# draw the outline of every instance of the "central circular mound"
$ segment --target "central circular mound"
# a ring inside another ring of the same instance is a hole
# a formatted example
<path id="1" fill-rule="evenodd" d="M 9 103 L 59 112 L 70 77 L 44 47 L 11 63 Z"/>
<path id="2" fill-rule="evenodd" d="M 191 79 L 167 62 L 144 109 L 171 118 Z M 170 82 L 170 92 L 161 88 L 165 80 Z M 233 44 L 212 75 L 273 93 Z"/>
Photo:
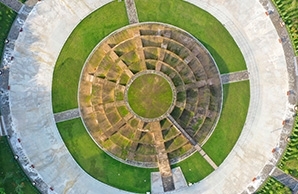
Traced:
<path id="1" fill-rule="evenodd" d="M 209 138 L 215 127 L 220 114 L 222 101 L 222 88 L 220 76 L 216 65 L 210 54 L 201 43 L 188 33 L 176 27 L 160 23 L 140 23 L 122 28 L 108 36 L 97 45 L 89 56 L 82 71 L 79 87 L 79 103 L 81 115 L 86 128 L 93 139 L 105 152 L 122 162 L 141 167 L 157 167 L 161 161 L 168 160 L 172 164 L 182 160 L 191 155 L 195 150 L 192 142 L 196 142 L 201 145 Z"/>
<path id="2" fill-rule="evenodd" d="M 127 94 L 128 103 L 132 110 L 138 115 L 145 118 L 157 118 L 161 116 L 166 113 L 169 109 L 172 103 L 173 99 L 173 93 L 170 85 L 166 79 L 159 75 L 150 73 L 148 74 L 144 74 L 135 78 L 129 87 Z"/>

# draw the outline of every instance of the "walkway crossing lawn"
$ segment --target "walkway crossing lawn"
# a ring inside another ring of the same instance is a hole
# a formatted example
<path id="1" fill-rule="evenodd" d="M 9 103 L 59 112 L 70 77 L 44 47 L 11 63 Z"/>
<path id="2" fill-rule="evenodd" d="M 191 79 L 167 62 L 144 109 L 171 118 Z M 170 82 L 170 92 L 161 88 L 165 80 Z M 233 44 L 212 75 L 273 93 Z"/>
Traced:
<path id="1" fill-rule="evenodd" d="M 187 183 L 195 183 L 201 180 L 214 171 L 214 170 L 210 164 L 197 152 L 196 152 L 186 160 L 174 165 L 172 165 L 172 169 L 173 168 L 180 166 L 184 175 L 186 179 Z"/>
<path id="2" fill-rule="evenodd" d="M 89 174 L 102 182 L 120 189 L 129 191 L 134 192 L 142 192 L 142 193 L 150 191 L 150 173 L 153 171 L 158 171 L 158 169 L 153 169 L 139 168 L 127 165 L 117 161 L 109 156 L 98 147 L 93 141 L 87 132 L 81 120 L 82 119 L 75 119 L 56 124 L 57 125 L 60 133 L 68 149 L 74 158 L 81 167 Z"/>
<path id="3" fill-rule="evenodd" d="M 171 24 L 186 30 L 202 42 L 212 55 L 217 63 L 221 74 L 238 71 L 247 69 L 246 68 L 245 62 L 240 50 L 229 33 L 219 21 L 207 12 L 189 3 L 179 0 L 162 1 L 158 0 L 135 0 L 136 5 L 140 22 L 151 21 L 161 22 Z"/>
<path id="4" fill-rule="evenodd" d="M 25 174 L 15 159 L 10 147 L 8 141 L 6 137 L 0 137 L 0 193 L 3 194 L 18 193 L 22 194 L 23 193 L 31 193 L 29 194 L 39 193 L 37 189 L 31 184 L 31 182 Z"/>
<path id="5" fill-rule="evenodd" d="M 2 56 L 3 51 L 5 42 L 5 40 L 7 37 L 11 26 L 13 22 L 16 17 L 17 14 L 13 11 L 1 3 L 0 4 L 0 55 Z"/>
<path id="6" fill-rule="evenodd" d="M 114 1 L 97 10 L 85 18 L 75 29 L 67 40 L 57 60 L 53 77 L 52 96 L 52 100 L 54 113 L 60 112 L 78 107 L 77 96 L 80 74 L 85 61 L 92 50 L 102 39 L 115 30 L 129 24 L 128 21 L 124 1 L 118 2 L 119 1 Z"/>
<path id="7" fill-rule="evenodd" d="M 229 84 L 223 86 L 223 106 L 220 119 L 215 130 L 209 139 L 203 147 L 204 150 L 218 166 L 220 165 L 230 152 L 235 144 L 241 132 L 245 122 L 248 110 L 250 96 L 250 92 L 249 81 L 244 81 L 240 82 Z"/>

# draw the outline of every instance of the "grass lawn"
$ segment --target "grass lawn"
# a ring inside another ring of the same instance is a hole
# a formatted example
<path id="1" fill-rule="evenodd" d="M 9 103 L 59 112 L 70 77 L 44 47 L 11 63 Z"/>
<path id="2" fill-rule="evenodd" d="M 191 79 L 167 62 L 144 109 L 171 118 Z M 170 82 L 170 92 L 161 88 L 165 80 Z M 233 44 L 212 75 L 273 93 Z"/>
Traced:
<path id="1" fill-rule="evenodd" d="M 269 178 L 265 183 L 256 193 L 257 194 L 290 194 L 292 193 L 290 189 L 282 184 L 278 181 L 271 177 L 269 177 Z"/>
<path id="2" fill-rule="evenodd" d="M 80 74 L 85 61 L 92 50 L 102 39 L 115 30 L 128 24 L 128 20 L 125 8 L 124 0 L 120 2 L 114 1 L 97 10 L 85 18 L 75 29 L 67 40 L 57 60 L 54 71 L 52 90 L 52 97 L 53 109 L 54 113 L 78 107 L 77 96 Z"/>
<path id="3" fill-rule="evenodd" d="M 245 61 L 239 49 L 234 40 L 229 33 L 219 21 L 211 15 L 205 11 L 189 3 L 179 0 L 162 1 L 158 0 L 135 0 L 140 22 L 149 21 L 153 21 L 171 24 L 181 28 L 189 32 L 204 44 L 214 58 L 218 66 L 221 73 L 227 73 L 246 69 Z"/>
<path id="4" fill-rule="evenodd" d="M 164 114 L 169 108 L 172 103 L 173 93 L 170 85 L 167 80 L 160 76 L 155 74 L 145 74 L 136 78 L 132 83 L 129 88 L 128 93 L 128 101 L 133 111 L 140 116 L 146 118 L 156 118 Z"/>
<path id="5" fill-rule="evenodd" d="M 3 194 L 9 194 L 16 193 L 20 194 L 25 193 L 31 193 L 29 194 L 39 193 L 37 189 L 31 184 L 31 182 L 25 174 L 22 169 L 14 158 L 14 156 L 11 150 L 6 137 L 0 137 L 0 189 L 0 193 Z"/>
<path id="6" fill-rule="evenodd" d="M 189 183 L 193 183 L 197 182 L 201 180 L 211 173 L 214 170 L 204 158 L 197 152 L 196 152 L 186 160 L 174 165 L 172 165 L 172 168 L 180 166 L 181 170 L 182 170 L 188 184 Z"/>
<path id="7" fill-rule="evenodd" d="M 86 130 L 81 120 L 82 119 L 75 119 L 73 120 L 67 121 L 57 124 L 60 133 L 67 147 L 74 158 L 82 168 L 92 176 L 97 179 L 105 183 L 118 188 L 121 189 L 134 192 L 145 192 L 150 191 L 150 171 L 158 171 L 158 169 L 146 169 L 134 167 L 124 164 L 115 160 L 102 151 L 92 140 Z"/>
<path id="8" fill-rule="evenodd" d="M 0 4 L 0 54 L 2 57 L 3 50 L 4 48 L 5 40 L 7 37 L 11 26 L 13 22 L 16 17 L 17 14 L 13 11 L 1 3 Z"/>
<path id="9" fill-rule="evenodd" d="M 215 130 L 209 139 L 203 147 L 206 152 L 212 159 L 217 165 L 220 165 L 230 152 L 237 140 L 241 132 L 246 119 L 248 108 L 249 103 L 250 95 L 249 81 L 240 82 L 224 85 L 223 88 L 223 107 L 219 121 Z"/>

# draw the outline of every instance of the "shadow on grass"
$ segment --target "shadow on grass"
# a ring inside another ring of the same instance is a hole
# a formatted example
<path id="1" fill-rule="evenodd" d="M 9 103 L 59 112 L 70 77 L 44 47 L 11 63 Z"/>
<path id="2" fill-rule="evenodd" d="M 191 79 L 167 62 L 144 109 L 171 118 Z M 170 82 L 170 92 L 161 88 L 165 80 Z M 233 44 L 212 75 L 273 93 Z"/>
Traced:
<path id="1" fill-rule="evenodd" d="M 212 159 L 217 165 L 220 165 L 228 155 L 233 148 L 237 140 L 240 135 L 245 122 L 248 110 L 249 104 L 250 95 L 249 85 L 249 81 L 243 81 L 230 84 L 225 84 L 223 88 L 223 106 L 220 118 L 216 128 L 211 136 L 203 147 L 206 152 Z"/>
<path id="2" fill-rule="evenodd" d="M 226 62 L 221 56 L 212 46 L 205 42 L 201 40 L 200 41 L 206 48 L 212 56 L 215 61 L 218 68 L 220 72 L 220 74 L 229 73 L 230 71 L 227 63 Z"/>

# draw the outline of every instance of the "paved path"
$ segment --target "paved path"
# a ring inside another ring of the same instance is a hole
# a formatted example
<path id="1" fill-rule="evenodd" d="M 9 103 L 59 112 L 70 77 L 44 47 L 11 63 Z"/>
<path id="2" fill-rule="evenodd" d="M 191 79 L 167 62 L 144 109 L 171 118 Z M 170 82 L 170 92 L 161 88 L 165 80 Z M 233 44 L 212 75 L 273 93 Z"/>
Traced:
<path id="1" fill-rule="evenodd" d="M 216 170 L 218 167 L 214 162 L 206 153 L 199 144 L 198 144 L 194 146 L 195 148 L 201 155 L 213 168 L 214 169 Z"/>
<path id="2" fill-rule="evenodd" d="M 279 168 L 275 167 L 275 168 L 271 174 L 271 176 L 280 182 L 288 187 L 292 190 L 293 194 L 297 194 L 298 192 L 298 180 L 297 180 L 291 176 L 285 173 L 281 170 Z"/>
<path id="3" fill-rule="evenodd" d="M 22 3 L 17 0 L 0 0 L 0 3 L 2 3 L 13 10 L 18 13 L 21 9 L 23 5 Z"/>
<path id="4" fill-rule="evenodd" d="M 54 116 L 56 123 L 57 123 L 73 119 L 78 118 L 80 117 L 80 113 L 79 108 L 74 108 L 76 109 L 73 109 L 57 113 L 54 114 Z"/>
<path id="5" fill-rule="evenodd" d="M 6 136 L 7 134 L 6 135 L 2 124 L 1 122 L 0 125 L 1 123 L 0 128 L 0 136 Z M 1 118 L 1 120 L 2 120 L 2 119 Z"/>
<path id="6" fill-rule="evenodd" d="M 15 46 L 12 52 L 14 59 L 10 67 L 9 78 L 10 89 L 9 94 L 9 107 L 11 111 L 4 120 L 11 121 L 13 125 L 8 129 L 14 133 L 11 140 L 19 154 L 26 172 L 30 171 L 29 164 L 35 164 L 35 169 L 31 169 L 33 174 L 38 174 L 39 178 L 34 180 L 44 183 L 45 187 L 52 186 L 57 193 L 103 193 L 126 193 L 101 183 L 84 172 L 69 153 L 57 129 L 52 111 L 51 98 L 51 92 L 52 78 L 55 62 L 67 38 L 76 25 L 87 15 L 96 9 L 110 2 L 110 0 L 90 0 L 86 1 L 56 0 L 39 2 L 30 14 L 23 27 L 23 31 L 15 42 Z M 272 168 L 276 161 L 271 151 L 275 147 L 280 146 L 280 136 L 287 126 L 282 126 L 282 121 L 287 119 L 291 122 L 292 114 L 291 110 L 292 106 L 286 94 L 288 89 L 294 89 L 293 78 L 288 74 L 283 47 L 286 43 L 279 43 L 279 37 L 269 17 L 265 15 L 265 10 L 258 0 L 227 1 L 217 0 L 187 0 L 191 3 L 203 8 L 215 16 L 229 31 L 240 48 L 243 54 L 250 73 L 250 82 L 251 94 L 249 112 L 242 132 L 234 148 L 222 164 L 210 175 L 198 183 L 174 192 L 183 193 L 253 193 L 265 179 L 265 175 L 256 181 L 252 181 L 253 177 L 258 177 L 265 167 Z M 21 144 L 17 140 L 18 136 L 22 138 Z M 4 59 L 9 59 L 7 54 Z"/>
<path id="7" fill-rule="evenodd" d="M 2 135 L 7 135 L 10 144 L 16 157 L 17 157 L 20 164 L 25 173 L 42 193 L 54 193 L 50 188 L 50 186 L 44 181 L 42 177 L 37 170 L 31 167 L 31 162 L 26 153 L 26 149 L 21 145 L 22 139 L 12 125 L 12 120 L 11 115 L 9 94 L 10 92 L 10 85 L 8 85 L 9 81 L 10 69 L 14 62 L 14 52 L 16 44 L 15 43 L 21 32 L 20 29 L 22 29 L 25 22 L 33 7 L 24 5 L 20 11 L 12 25 L 9 33 L 7 39 L 9 43 L 5 43 L 3 56 L 1 60 L 1 69 L 2 73 L 0 77 L 0 85 L 1 99 L 0 103 L 1 115 L 1 126 L 5 128 Z M 25 109 L 23 113 L 23 117 L 27 111 Z M 24 102 L 19 104 L 24 107 Z M 28 141 L 34 141 L 34 139 Z"/>
<path id="8" fill-rule="evenodd" d="M 171 191 L 175 189 L 173 177 L 172 172 L 169 161 L 168 154 L 167 154 L 165 146 L 161 128 L 159 121 L 156 122 L 153 122 L 152 121 L 150 130 L 152 131 L 154 138 L 155 143 L 156 141 L 156 150 L 158 154 L 158 164 L 160 173 L 162 180 L 163 188 L 165 192 L 167 191 Z"/>
<path id="9" fill-rule="evenodd" d="M 281 25 L 282 21 L 283 22 L 280 16 L 277 11 L 272 12 L 269 16 L 274 25 L 279 37 L 279 41 L 281 42 L 284 52 L 285 58 L 287 63 L 287 67 L 289 84 L 289 90 L 292 90 L 291 95 L 288 96 L 289 103 L 294 104 L 298 103 L 297 88 L 297 84 L 298 78 L 297 80 L 298 73 L 297 62 L 297 58 L 294 54 L 293 49 L 291 42 L 291 40 L 288 34 L 286 27 Z M 260 0 L 266 10 L 273 10 L 275 9 L 271 3 L 266 0 Z"/>
<path id="10" fill-rule="evenodd" d="M 0 136 L 6 136 L 7 135 L 7 131 L 6 130 L 3 116 L 1 114 L 0 119 Z"/>
<path id="11" fill-rule="evenodd" d="M 129 21 L 130 24 L 139 23 L 137 12 L 134 0 L 125 0 L 125 3 L 128 17 Z"/>
<path id="12" fill-rule="evenodd" d="M 9 94 L 10 87 L 9 84 L 9 79 L 10 67 L 14 62 L 14 56 L 15 42 L 19 36 L 20 32 L 20 29 L 22 29 L 23 25 L 32 9 L 32 7 L 24 6 L 23 8 L 17 16 L 15 20 L 12 25 L 7 38 L 7 42 L 4 46 L 4 50 L 0 66 L 1 73 L 0 78 L 0 105 L 1 113 L 3 116 L 3 120 L 7 129 L 9 132 L 7 133 L 12 133 L 10 129 L 11 121 L 10 115 Z"/>
<path id="13" fill-rule="evenodd" d="M 222 82 L 222 84 L 234 83 L 235 82 L 244 81 L 249 79 L 249 73 L 246 69 L 245 71 L 234 72 L 226 74 L 222 74 L 221 76 Z"/>

